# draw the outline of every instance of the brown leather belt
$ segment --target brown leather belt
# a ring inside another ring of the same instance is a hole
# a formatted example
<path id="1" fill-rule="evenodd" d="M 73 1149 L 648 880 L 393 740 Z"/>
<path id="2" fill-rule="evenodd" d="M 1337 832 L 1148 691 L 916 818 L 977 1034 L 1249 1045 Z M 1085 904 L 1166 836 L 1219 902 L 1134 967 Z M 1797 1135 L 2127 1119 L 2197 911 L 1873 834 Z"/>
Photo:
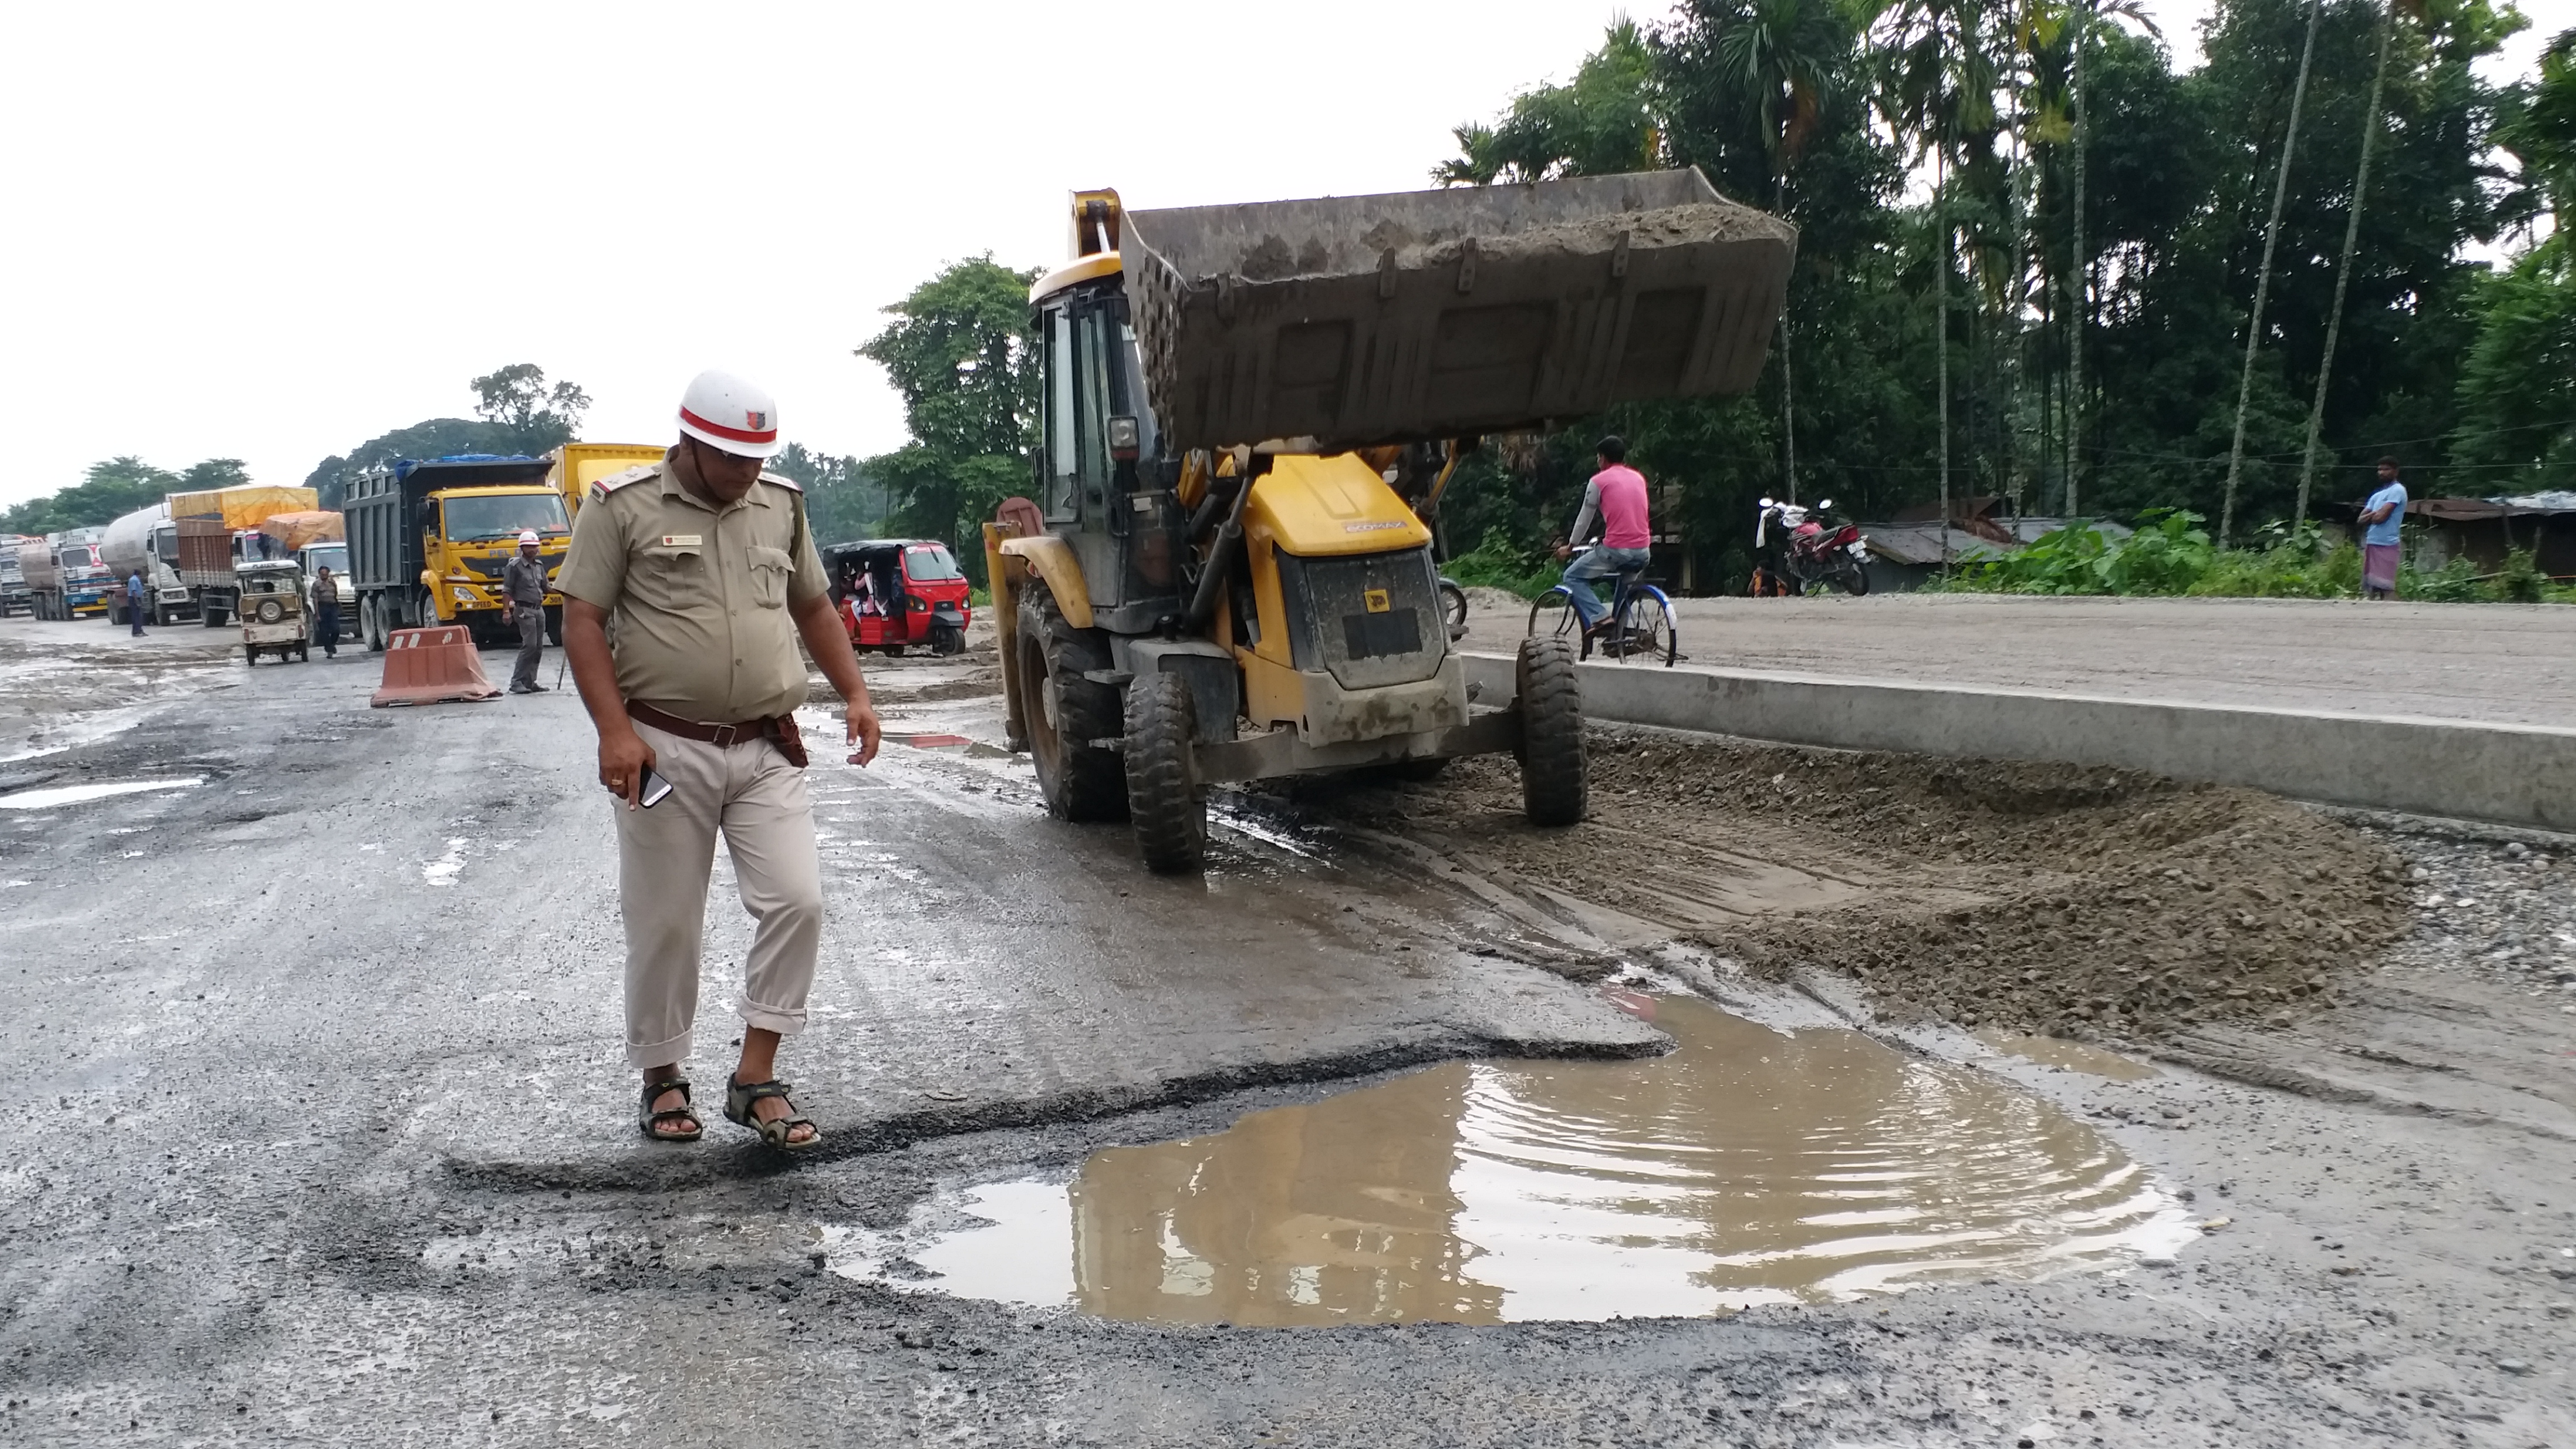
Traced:
<path id="1" fill-rule="evenodd" d="M 626 701 L 626 709 L 631 719 L 671 734 L 724 747 L 754 739 L 768 739 L 792 765 L 804 769 L 808 762 L 799 727 L 792 716 L 758 717 L 737 723 L 715 724 L 689 720 L 636 701 Z"/>

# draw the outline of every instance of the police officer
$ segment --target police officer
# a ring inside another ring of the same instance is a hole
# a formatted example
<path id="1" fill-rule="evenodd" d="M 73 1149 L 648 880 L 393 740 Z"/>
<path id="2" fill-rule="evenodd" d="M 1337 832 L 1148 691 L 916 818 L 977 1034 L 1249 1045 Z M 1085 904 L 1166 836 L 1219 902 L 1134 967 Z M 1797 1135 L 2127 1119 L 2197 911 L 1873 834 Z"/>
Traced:
<path id="1" fill-rule="evenodd" d="M 803 646 L 846 702 L 846 732 L 862 764 L 875 756 L 881 733 L 808 526 L 798 485 L 760 469 L 779 446 L 774 400 L 761 387 L 713 370 L 691 382 L 678 415 L 680 438 L 662 460 L 597 482 L 580 513 L 558 586 L 565 598 L 565 645 L 577 686 L 598 733 L 600 783 L 618 798 L 621 903 L 627 941 L 625 988 L 627 1056 L 643 1073 L 638 1125 L 654 1141 L 695 1141 L 702 1131 L 680 1064 L 690 1055 L 712 850 L 721 831 L 755 930 L 738 1009 L 745 1023 L 740 1060 L 728 1084 L 724 1113 L 779 1149 L 811 1148 L 820 1130 L 795 1108 L 773 1065 L 779 1038 L 803 1029 L 823 920 L 819 860 L 794 711 L 807 697 Z M 648 774 L 668 783 L 668 793 L 649 806 Z"/>
<path id="2" fill-rule="evenodd" d="M 544 598 L 548 590 L 547 570 L 539 556 L 540 536 L 532 530 L 519 533 L 517 554 L 504 566 L 501 588 L 519 630 L 520 648 L 509 689 L 514 694 L 545 692 L 547 687 L 536 682 L 545 640 Z"/>

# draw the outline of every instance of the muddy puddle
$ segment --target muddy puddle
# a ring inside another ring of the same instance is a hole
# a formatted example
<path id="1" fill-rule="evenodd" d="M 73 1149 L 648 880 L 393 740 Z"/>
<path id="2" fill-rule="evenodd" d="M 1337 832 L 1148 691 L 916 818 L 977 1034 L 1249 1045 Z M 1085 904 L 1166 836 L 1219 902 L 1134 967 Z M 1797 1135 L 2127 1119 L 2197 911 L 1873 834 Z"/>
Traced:
<path id="1" fill-rule="evenodd" d="M 1692 998 L 1659 998 L 1649 1008 L 1679 1050 L 1649 1061 L 1460 1061 L 1307 1105 L 1261 1111 L 1212 1136 L 1095 1152 L 1071 1179 L 990 1183 L 931 1203 L 898 1234 L 835 1233 L 835 1270 L 972 1297 L 1079 1309 L 1125 1320 L 1258 1325 L 1565 1319 L 1711 1314 L 1756 1304 L 1831 1301 L 1954 1279 L 2033 1278 L 2172 1252 L 2193 1233 L 2180 1208 L 2102 1136 L 2038 1099 L 1975 1069 L 1911 1058 L 1848 1029 L 1775 1032 Z"/>
<path id="2" fill-rule="evenodd" d="M 202 783 L 202 777 L 191 776 L 150 780 L 131 780 L 23 790 L 0 795 L 0 809 L 20 810 L 54 808 L 135 793 L 192 788 Z"/>
<path id="3" fill-rule="evenodd" d="M 1979 1029 L 1972 1035 L 1992 1049 L 2041 1065 L 2118 1081 L 2141 1081 L 2162 1075 L 2153 1065 L 2104 1049 L 2059 1038 L 2003 1031 L 1999 1029 Z"/>

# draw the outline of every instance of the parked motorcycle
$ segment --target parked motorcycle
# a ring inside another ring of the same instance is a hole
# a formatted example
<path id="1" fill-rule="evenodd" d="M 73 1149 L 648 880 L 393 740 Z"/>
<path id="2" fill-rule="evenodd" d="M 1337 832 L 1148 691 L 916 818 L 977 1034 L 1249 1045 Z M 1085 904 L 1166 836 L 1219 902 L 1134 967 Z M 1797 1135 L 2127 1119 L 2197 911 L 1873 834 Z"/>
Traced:
<path id="1" fill-rule="evenodd" d="M 1768 559 L 1755 581 L 1754 593 L 1813 594 L 1831 586 L 1856 597 L 1868 591 L 1866 540 L 1856 525 L 1846 522 L 1830 525 L 1824 520 L 1833 503 L 1826 498 L 1812 508 L 1766 497 L 1760 500 L 1755 542 L 1757 552 Z"/>

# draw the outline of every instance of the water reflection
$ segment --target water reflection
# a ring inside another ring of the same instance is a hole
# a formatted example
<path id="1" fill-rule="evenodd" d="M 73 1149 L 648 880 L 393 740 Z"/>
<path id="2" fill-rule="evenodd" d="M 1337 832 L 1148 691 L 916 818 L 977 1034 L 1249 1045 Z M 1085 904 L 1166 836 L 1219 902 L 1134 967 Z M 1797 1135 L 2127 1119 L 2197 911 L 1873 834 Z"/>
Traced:
<path id="1" fill-rule="evenodd" d="M 1255 1113 L 1218 1135 L 1096 1152 L 1067 1187 L 1018 1182 L 980 1189 L 967 1210 L 991 1223 L 948 1235 L 913 1255 L 946 1292 L 1030 1302 L 1062 1302 L 1116 1319 L 1285 1325 L 1703 1314 L 1753 1303 L 1831 1300 L 1945 1277 L 2027 1276 L 2169 1248 L 2190 1233 L 2179 1212 L 2103 1137 L 2037 1099 L 1973 1070 L 1911 1059 L 1849 1030 L 1776 1033 L 1690 999 L 1663 999 L 1654 1014 L 1680 1050 L 1646 1062 L 1458 1062 L 1312 1104 Z"/>

